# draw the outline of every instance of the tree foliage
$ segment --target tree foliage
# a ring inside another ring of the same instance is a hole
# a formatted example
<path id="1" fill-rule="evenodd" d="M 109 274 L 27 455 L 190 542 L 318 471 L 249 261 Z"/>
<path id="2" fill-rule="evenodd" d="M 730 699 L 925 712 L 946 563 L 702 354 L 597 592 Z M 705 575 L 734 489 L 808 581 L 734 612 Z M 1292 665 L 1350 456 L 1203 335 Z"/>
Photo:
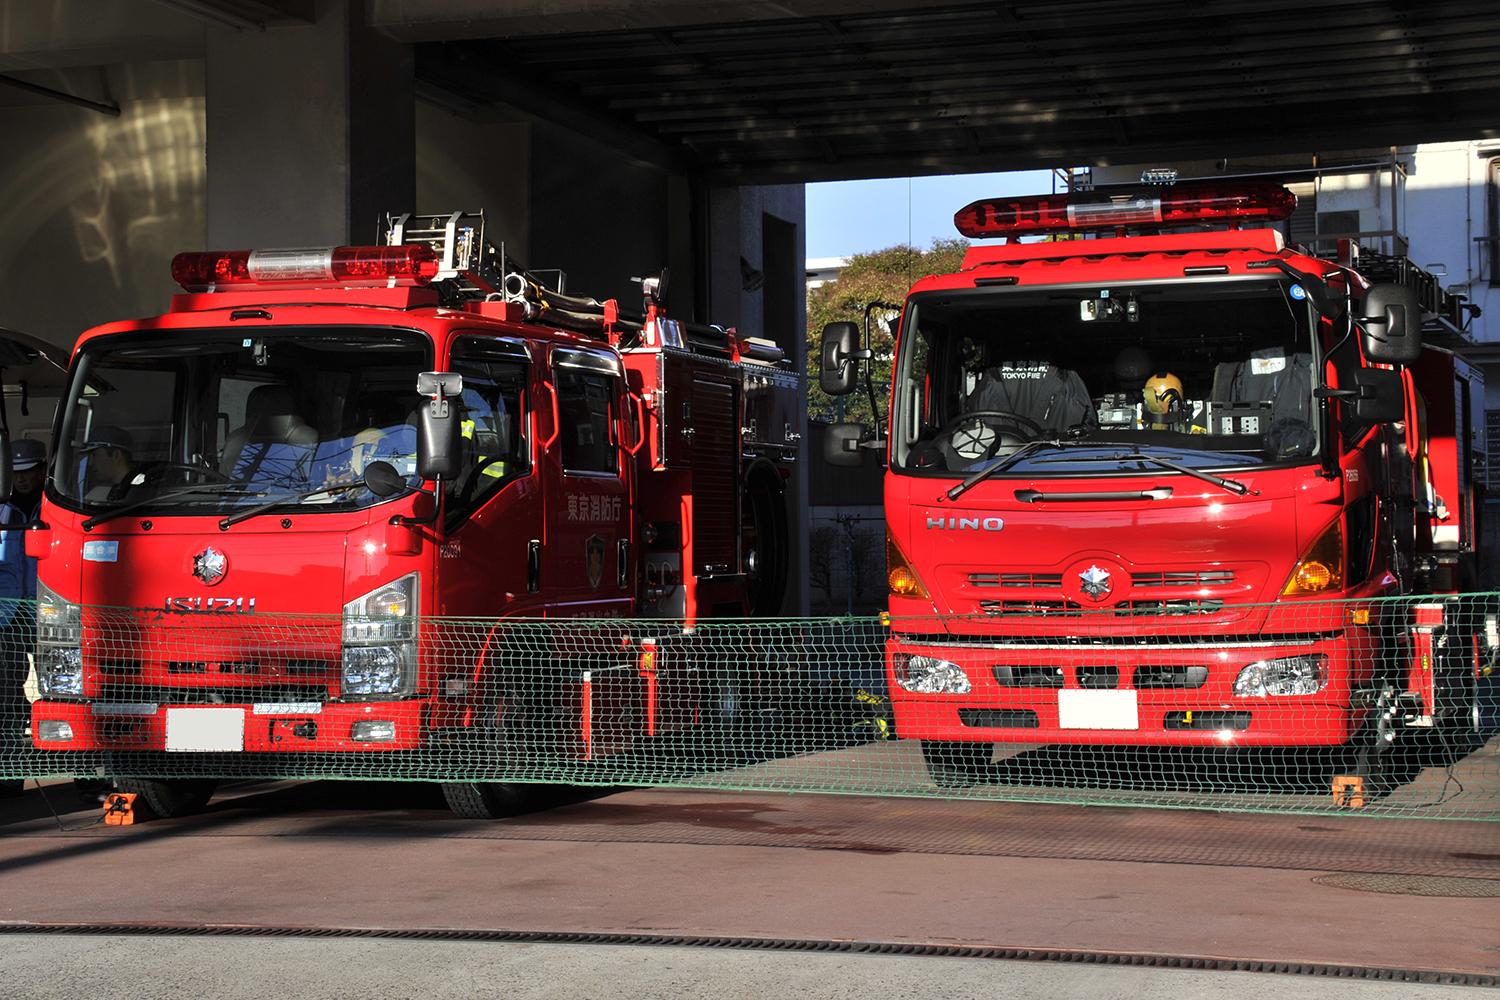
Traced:
<path id="1" fill-rule="evenodd" d="M 810 419 L 840 420 L 839 401 L 823 393 L 817 382 L 821 360 L 821 333 L 826 323 L 849 320 L 863 327 L 865 307 L 870 302 L 902 303 L 910 286 L 926 275 L 950 273 L 958 270 L 969 244 L 963 239 L 935 240 L 928 251 L 902 245 L 851 257 L 837 279 L 812 290 L 808 295 L 807 320 L 808 405 Z M 871 370 L 879 416 L 884 417 L 888 398 L 894 351 L 893 338 L 880 322 L 871 323 L 872 348 L 876 357 Z M 874 419 L 862 376 L 857 391 L 843 398 L 842 420 L 871 424 Z"/>

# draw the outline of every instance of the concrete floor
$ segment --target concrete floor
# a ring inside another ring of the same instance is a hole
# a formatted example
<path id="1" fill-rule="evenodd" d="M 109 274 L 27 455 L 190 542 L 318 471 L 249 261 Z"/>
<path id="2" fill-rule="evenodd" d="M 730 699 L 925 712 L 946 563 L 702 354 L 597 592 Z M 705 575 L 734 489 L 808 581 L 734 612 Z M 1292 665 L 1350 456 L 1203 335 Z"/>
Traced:
<path id="1" fill-rule="evenodd" d="M 852 1000 L 941 997 L 947 1000 L 1059 1000 L 1086 996 L 1092 1000 L 1228 1000 L 1254 994 L 1264 1000 L 1321 1000 L 1332 991 L 1350 1000 L 1455 1000 L 1477 996 L 1471 988 L 1325 980 L 1306 977 L 961 959 L 717 951 L 662 947 L 239 938 L 206 941 L 190 937 L 135 938 L 130 937 L 10 936 L 0 941 L 0 972 L 8 983 L 28 983 L 24 995 L 33 1000 L 75 1000 L 79 997 L 118 996 L 171 1000 L 184 996 L 235 998 L 296 997 L 300 1000 L 502 997 L 512 1000 L 630 996 L 639 1000 L 692 997 L 750 1000 L 788 996 Z"/>
<path id="2" fill-rule="evenodd" d="M 1500 899 L 1369 893 L 1313 881 L 1334 871 L 1465 877 L 1487 891 L 1500 879 L 1500 828 L 1491 823 L 1278 816 L 984 802 L 650 790 L 540 794 L 530 814 L 493 824 L 454 819 L 432 786 L 326 782 L 230 788 L 200 817 L 121 828 L 97 825 L 95 812 L 76 809 L 55 820 L 37 791 L 0 803 L 0 921 L 81 923 L 103 921 L 332 927 L 509 929 L 836 939 L 1088 950 L 1500 973 Z M 201 938 L 194 946 L 206 955 L 244 946 Z M 51 787 L 53 805 L 68 806 L 70 788 Z M 131 955 L 156 946 L 133 938 Z M 28 957 L 12 945 L 8 962 Z"/>

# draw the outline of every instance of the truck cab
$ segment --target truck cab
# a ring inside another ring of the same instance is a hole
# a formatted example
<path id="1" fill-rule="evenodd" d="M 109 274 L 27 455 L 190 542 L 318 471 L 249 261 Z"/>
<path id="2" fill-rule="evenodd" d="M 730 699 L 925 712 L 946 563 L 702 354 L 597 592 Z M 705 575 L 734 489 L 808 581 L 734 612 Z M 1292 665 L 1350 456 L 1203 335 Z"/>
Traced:
<path id="1" fill-rule="evenodd" d="M 955 217 L 961 232 L 982 237 L 1047 234 L 1046 241 L 971 248 L 960 273 L 922 278 L 902 309 L 886 435 L 836 427 L 831 460 L 841 461 L 861 446 L 885 447 L 891 632 L 886 655 L 898 733 L 920 739 L 938 782 L 972 783 L 996 742 L 1223 747 L 1283 747 L 1377 743 L 1375 719 L 1473 732 L 1476 621 L 1455 604 L 1439 682 L 1411 685 L 1412 607 L 1390 599 L 1447 589 L 1474 578 L 1473 464 L 1482 448 L 1474 415 L 1474 370 L 1448 352 L 1421 348 L 1422 307 L 1408 287 L 1368 284 L 1352 266 L 1316 259 L 1285 245 L 1276 229 L 1238 227 L 1287 217 L 1295 199 L 1278 185 L 1182 184 L 1170 189 L 978 202 Z M 824 343 L 825 389 L 850 386 L 857 354 L 846 328 Z"/>
<path id="2" fill-rule="evenodd" d="M 788 397 L 797 383 L 766 347 L 722 330 L 671 322 L 649 302 L 646 316 L 606 303 L 549 293 L 482 238 L 482 218 L 393 219 L 386 246 L 309 251 L 183 253 L 173 264 L 184 291 L 163 316 L 99 326 L 77 341 L 59 414 L 42 518 L 26 540 L 39 565 L 34 745 L 45 750 L 103 753 L 175 774 L 192 765 L 211 778 L 280 756 L 400 754 L 440 745 L 472 747 L 472 764 L 515 772 L 519 750 L 564 759 L 593 759 L 699 718 L 690 652 L 658 656 L 684 620 L 779 601 L 787 558 L 782 476 L 795 453 L 744 432 L 770 387 Z M 661 385 L 686 373 L 705 387 L 696 413 L 670 413 Z M 157 812 L 179 811 L 202 785 L 150 781 Z M 464 784 L 453 785 L 456 808 L 483 815 L 495 801 Z M 597 620 L 570 643 L 528 620 Z M 711 483 L 717 505 L 693 519 L 691 494 Z M 650 630 L 627 624 L 642 617 L 679 620 Z"/>

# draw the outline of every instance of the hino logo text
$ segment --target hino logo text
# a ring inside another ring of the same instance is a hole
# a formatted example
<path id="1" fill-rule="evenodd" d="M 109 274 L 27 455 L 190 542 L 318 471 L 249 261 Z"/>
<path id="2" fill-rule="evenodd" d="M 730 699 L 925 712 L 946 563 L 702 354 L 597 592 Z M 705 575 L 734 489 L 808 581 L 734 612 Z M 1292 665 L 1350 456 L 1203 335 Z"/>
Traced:
<path id="1" fill-rule="evenodd" d="M 1004 525 L 1003 519 L 995 516 L 983 517 L 954 517 L 928 516 L 926 520 L 926 527 L 930 530 L 980 530 L 993 532 L 1002 530 Z"/>

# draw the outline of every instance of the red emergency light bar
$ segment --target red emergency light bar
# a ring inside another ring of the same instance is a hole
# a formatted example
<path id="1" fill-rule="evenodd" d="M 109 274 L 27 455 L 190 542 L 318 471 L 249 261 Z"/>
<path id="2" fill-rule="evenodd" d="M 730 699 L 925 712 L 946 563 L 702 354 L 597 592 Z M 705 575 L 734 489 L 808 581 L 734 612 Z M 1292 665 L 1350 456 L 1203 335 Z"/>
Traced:
<path id="1" fill-rule="evenodd" d="M 426 285 L 436 276 L 438 269 L 437 255 L 429 246 L 416 244 L 397 246 L 346 247 L 336 248 L 192 252 L 175 255 L 171 267 L 174 280 L 188 292 L 201 292 L 242 285 L 315 286 L 333 284 L 343 287 L 385 287 L 393 285 Z"/>
<path id="2" fill-rule="evenodd" d="M 973 202 L 954 215 L 955 226 L 964 237 L 978 238 L 1119 229 L 1125 227 L 1181 225 L 1210 220 L 1242 221 L 1279 221 L 1288 218 L 1296 206 L 1296 196 L 1276 183 L 1225 184 L 1211 182 L 1178 184 L 1168 188 L 1111 195 L 1099 192 L 988 199 Z"/>

